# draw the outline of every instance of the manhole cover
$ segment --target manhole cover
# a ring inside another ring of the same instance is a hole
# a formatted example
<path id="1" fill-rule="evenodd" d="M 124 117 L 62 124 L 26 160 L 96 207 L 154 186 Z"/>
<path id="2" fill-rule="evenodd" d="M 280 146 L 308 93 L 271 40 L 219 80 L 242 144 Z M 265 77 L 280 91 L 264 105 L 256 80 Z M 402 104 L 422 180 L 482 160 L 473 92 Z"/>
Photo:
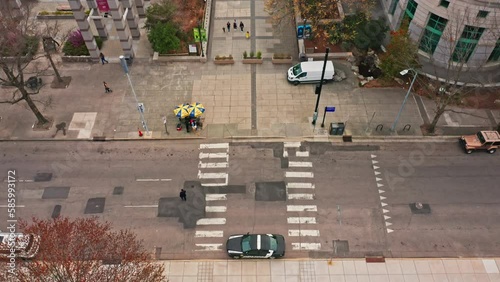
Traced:
<path id="1" fill-rule="evenodd" d="M 105 204 L 105 198 L 90 198 L 87 202 L 87 204 L 84 213 L 87 214 L 92 214 L 103 213 Z"/>
<path id="2" fill-rule="evenodd" d="M 124 187 L 122 186 L 117 186 L 119 187 L 114 187 L 113 194 L 114 195 L 122 195 L 124 190 Z"/>
<path id="3" fill-rule="evenodd" d="M 259 182 L 255 183 L 256 187 L 255 194 L 255 201 L 286 201 L 286 186 L 284 181 L 279 182 Z"/>
<path id="4" fill-rule="evenodd" d="M 70 187 L 46 187 L 42 195 L 42 199 L 67 199 L 70 189 Z"/>
<path id="5" fill-rule="evenodd" d="M 414 214 L 429 214 L 431 213 L 431 209 L 429 204 L 418 203 L 417 201 L 417 203 L 413 203 L 409 204 L 411 211 Z"/>

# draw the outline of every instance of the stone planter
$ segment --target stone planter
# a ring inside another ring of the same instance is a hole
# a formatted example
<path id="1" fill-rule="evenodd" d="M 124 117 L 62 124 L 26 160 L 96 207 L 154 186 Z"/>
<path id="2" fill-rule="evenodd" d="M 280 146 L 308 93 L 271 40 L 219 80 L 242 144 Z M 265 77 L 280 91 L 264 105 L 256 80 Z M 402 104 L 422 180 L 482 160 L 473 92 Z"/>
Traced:
<path id="1" fill-rule="evenodd" d="M 272 58 L 272 63 L 275 64 L 292 64 L 292 58 L 280 59 L 278 59 Z"/>
<path id="2" fill-rule="evenodd" d="M 261 58 L 262 59 L 253 58 L 249 58 L 247 59 L 243 59 L 242 62 L 244 64 L 261 64 L 263 63 L 263 59 Z"/>
<path id="3" fill-rule="evenodd" d="M 212 61 L 217 65 L 221 65 L 234 64 L 234 59 L 218 59 L 220 60 L 216 60 Z"/>

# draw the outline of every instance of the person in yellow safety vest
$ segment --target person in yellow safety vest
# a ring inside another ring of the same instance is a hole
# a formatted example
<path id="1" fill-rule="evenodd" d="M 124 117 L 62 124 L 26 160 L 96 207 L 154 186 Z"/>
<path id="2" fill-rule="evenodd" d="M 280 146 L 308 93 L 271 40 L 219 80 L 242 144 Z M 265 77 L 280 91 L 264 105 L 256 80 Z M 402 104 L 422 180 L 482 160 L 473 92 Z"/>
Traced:
<path id="1" fill-rule="evenodd" d="M 246 39 L 249 39 L 250 38 L 250 34 L 248 30 L 246 33 Z"/>

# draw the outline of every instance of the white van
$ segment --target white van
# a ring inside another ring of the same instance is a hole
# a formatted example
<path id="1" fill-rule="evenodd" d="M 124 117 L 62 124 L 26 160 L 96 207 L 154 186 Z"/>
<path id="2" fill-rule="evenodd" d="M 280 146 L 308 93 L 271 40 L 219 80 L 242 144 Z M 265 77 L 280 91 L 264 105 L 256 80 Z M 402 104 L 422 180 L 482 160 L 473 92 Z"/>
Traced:
<path id="1" fill-rule="evenodd" d="M 296 85 L 300 83 L 313 83 L 320 82 L 321 78 L 324 61 L 311 61 L 309 62 L 302 62 L 290 68 L 287 75 L 288 81 Z M 323 82 L 325 83 L 333 79 L 334 71 L 333 61 L 327 61 L 325 71 L 324 78 Z"/>

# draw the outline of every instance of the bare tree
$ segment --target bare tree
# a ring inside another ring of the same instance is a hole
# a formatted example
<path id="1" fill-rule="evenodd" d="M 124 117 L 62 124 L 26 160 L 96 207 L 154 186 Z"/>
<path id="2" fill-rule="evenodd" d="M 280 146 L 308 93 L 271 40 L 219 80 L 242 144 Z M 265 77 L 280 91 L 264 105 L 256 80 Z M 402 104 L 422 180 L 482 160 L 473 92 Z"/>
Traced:
<path id="1" fill-rule="evenodd" d="M 496 81 L 492 78 L 478 75 L 476 74 L 486 70 L 488 59 L 491 53 L 487 53 L 477 44 L 480 39 L 485 37 L 492 42 L 496 42 L 500 34 L 496 14 L 491 11 L 487 21 L 477 15 L 477 11 L 470 9 L 465 10 L 449 9 L 447 19 L 439 18 L 433 28 L 442 31 L 441 38 L 437 39 L 435 33 L 425 30 L 418 48 L 432 55 L 426 60 L 427 64 L 422 60 L 423 70 L 430 78 L 419 79 L 419 84 L 434 101 L 436 106 L 434 116 L 431 122 L 426 126 L 429 133 L 434 133 L 437 124 L 443 114 L 448 111 L 453 111 L 447 107 L 467 96 L 480 91 L 484 95 L 488 95 L 488 90 L 483 87 Z M 486 28 L 485 23 L 489 23 Z"/>
<path id="2" fill-rule="evenodd" d="M 13 273 L 3 273 L 4 277 L 0 277 L 2 281 L 44 281 L 57 282 L 78 281 L 137 282 L 156 282 L 164 281 L 164 266 L 152 260 L 151 255 L 145 251 L 141 241 L 137 240 L 136 235 L 127 230 L 113 231 L 109 222 L 102 222 L 97 217 L 72 219 L 64 217 L 56 217 L 58 218 L 45 220 L 33 218 L 31 223 L 22 220 L 19 227 L 26 234 L 36 234 L 40 236 L 40 243 L 39 252 L 32 261 L 17 260 L 16 276 L 5 277 Z"/>
<path id="3" fill-rule="evenodd" d="M 6 103 L 15 104 L 24 100 L 35 115 L 38 121 L 38 125 L 42 126 L 50 122 L 40 111 L 34 102 L 45 102 L 36 100 L 32 97 L 40 92 L 39 80 L 35 78 L 28 81 L 27 76 L 35 75 L 40 71 L 31 63 L 44 56 L 36 55 L 39 47 L 39 40 L 40 38 L 36 23 L 31 17 L 31 5 L 27 4 L 18 9 L 2 9 L 0 16 L 0 67 L 4 73 L 0 77 L 0 85 L 15 88 L 10 98 L 0 99 L 0 103 Z M 31 90 L 25 85 L 31 85 Z"/>

